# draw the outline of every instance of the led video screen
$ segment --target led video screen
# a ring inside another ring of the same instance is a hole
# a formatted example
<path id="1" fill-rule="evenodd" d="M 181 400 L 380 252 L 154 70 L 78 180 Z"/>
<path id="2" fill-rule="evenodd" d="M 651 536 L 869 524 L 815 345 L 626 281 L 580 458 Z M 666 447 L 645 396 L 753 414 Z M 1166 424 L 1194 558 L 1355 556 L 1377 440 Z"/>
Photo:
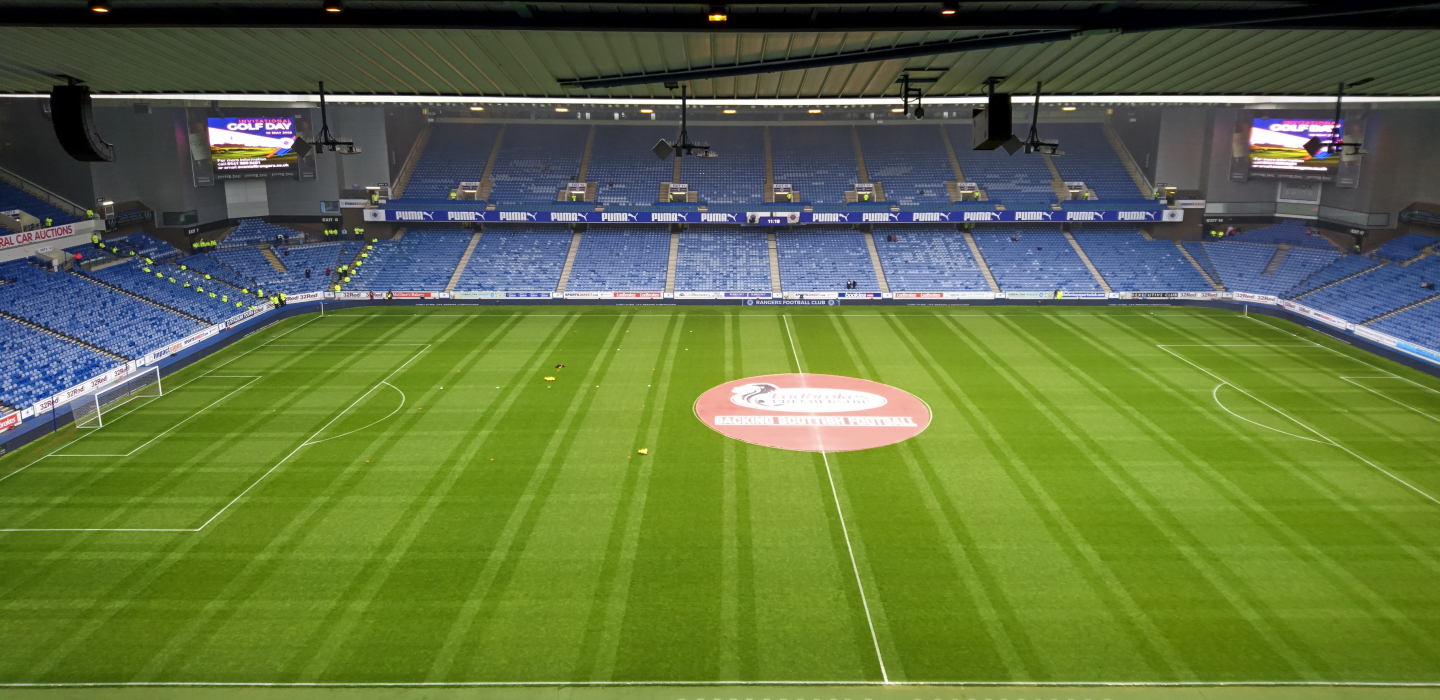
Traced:
<path id="1" fill-rule="evenodd" d="M 293 119 L 286 117 L 207 118 L 210 151 L 217 177 L 243 177 L 294 176 L 298 160 L 294 150 L 295 126 Z"/>
<path id="2" fill-rule="evenodd" d="M 1312 156 L 1304 149 L 1304 144 L 1314 137 L 1327 144 L 1334 140 L 1337 124 L 1331 120 L 1315 119 L 1269 119 L 1257 118 L 1252 121 L 1249 144 L 1251 174 L 1255 176 L 1327 181 L 1334 181 L 1340 157 L 1323 150 Z M 1339 133 L 1343 133 L 1343 119 L 1339 124 Z"/>

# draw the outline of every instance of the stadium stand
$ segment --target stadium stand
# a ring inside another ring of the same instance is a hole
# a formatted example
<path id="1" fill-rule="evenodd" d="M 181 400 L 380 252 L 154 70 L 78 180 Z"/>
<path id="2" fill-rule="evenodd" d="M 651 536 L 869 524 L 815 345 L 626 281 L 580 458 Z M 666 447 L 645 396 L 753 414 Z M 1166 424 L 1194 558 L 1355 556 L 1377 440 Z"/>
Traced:
<path id="1" fill-rule="evenodd" d="M 1185 241 L 1181 243 L 1185 249 L 1201 266 L 1211 278 L 1223 286 L 1223 282 L 1206 252 L 1204 244 L 1200 241 Z"/>
<path id="2" fill-rule="evenodd" d="M 305 241 L 305 234 L 298 230 L 268 223 L 260 219 L 245 219 L 238 222 L 235 228 L 221 243 L 221 248 L 229 248 L 264 243 L 275 244 L 279 235 L 284 240 L 297 243 Z"/>
<path id="3" fill-rule="evenodd" d="M 1232 242 L 1228 241 L 1203 244 L 1207 254 L 1218 272 L 1223 284 L 1228 290 L 1267 295 L 1280 295 L 1341 257 L 1341 253 L 1332 247 L 1328 250 L 1295 247 L 1289 249 L 1273 273 L 1263 274 L 1266 268 L 1277 253 L 1278 246 Z"/>
<path id="4" fill-rule="evenodd" d="M 764 130 L 760 127 L 706 127 L 695 129 L 699 139 L 707 142 L 720 157 L 711 159 L 693 158 L 682 158 L 681 180 L 699 194 L 698 202 L 712 205 L 741 205 L 762 203 L 765 178 L 764 145 Z"/>
<path id="5" fill-rule="evenodd" d="M 799 191 L 801 201 L 808 203 L 845 203 L 844 191 L 851 190 L 860 177 L 854 151 L 850 126 L 818 126 L 814 127 L 771 129 L 771 152 L 774 181 L 781 184 L 789 184 Z"/>
<path id="6" fill-rule="evenodd" d="M 549 292 L 556 288 L 574 233 L 566 226 L 488 224 L 455 287 L 455 291 Z"/>
<path id="7" fill-rule="evenodd" d="M 1406 266 L 1390 264 L 1350 280 L 1316 291 L 1300 300 L 1305 305 L 1331 313 L 1354 323 L 1363 323 L 1394 310 L 1436 295 L 1436 290 L 1422 289 L 1420 283 L 1440 281 L 1440 258 L 1431 257 Z"/>
<path id="8" fill-rule="evenodd" d="M 950 227 L 875 226 L 873 236 L 886 278 L 891 291 L 989 291 L 989 287 L 962 234 Z"/>
<path id="9" fill-rule="evenodd" d="M 1184 258 L 1171 241 L 1148 241 L 1134 228 L 1089 226 L 1072 234 L 1093 264 L 1114 291 L 1210 291 L 1211 287 L 1189 261 Z"/>
<path id="10" fill-rule="evenodd" d="M 1374 330 L 1406 340 L 1428 348 L 1440 348 L 1440 301 L 1433 300 L 1369 324 Z"/>
<path id="11" fill-rule="evenodd" d="M 247 247 L 230 249 L 220 248 L 209 253 L 215 261 L 231 270 L 246 281 L 240 284 L 253 290 L 256 286 L 265 287 L 271 286 L 282 277 L 265 258 L 257 248 Z"/>
<path id="12" fill-rule="evenodd" d="M 430 136 L 407 181 L 402 194 L 402 200 L 447 199 L 451 190 L 457 188 L 460 182 L 480 182 L 500 127 L 489 124 L 467 124 L 437 123 L 432 126 Z"/>
<path id="13" fill-rule="evenodd" d="M 267 287 L 290 294 L 326 290 L 328 278 L 324 274 L 326 269 L 336 269 L 342 264 L 348 264 L 354 260 L 365 244 L 358 241 L 347 241 L 283 247 L 274 251 L 287 271 L 268 278 Z M 312 273 L 308 279 L 305 274 L 307 268 Z"/>
<path id="14" fill-rule="evenodd" d="M 1387 261 L 1404 262 L 1419 256 L 1425 251 L 1440 243 L 1440 238 L 1414 233 L 1409 233 L 1387 242 L 1378 247 L 1373 253 L 1376 258 Z"/>
<path id="15" fill-rule="evenodd" d="M 1040 154 L 1018 153 L 1012 156 L 1002 149 L 979 151 L 965 147 L 972 142 L 969 128 L 962 126 L 947 126 L 962 170 L 968 181 L 975 182 L 987 193 L 991 203 L 999 203 L 1012 210 L 1047 210 L 1057 201 L 1052 184 L 1053 176 Z"/>
<path id="16" fill-rule="evenodd" d="M 945 183 L 956 179 L 952 165 L 944 152 L 939 127 L 929 124 L 896 126 L 868 125 L 856 127 L 870 180 L 883 183 L 886 201 L 906 205 L 947 205 L 951 202 Z"/>
<path id="17" fill-rule="evenodd" d="M 138 357 L 171 339 L 181 337 L 200 328 L 202 324 L 154 305 L 120 293 L 103 285 L 66 272 L 47 273 L 42 268 L 25 261 L 0 262 L 0 278 L 15 280 L 0 286 L 0 307 L 9 313 L 41 326 L 81 339 L 127 358 Z M 55 303 L 62 299 L 69 303 Z"/>
<path id="18" fill-rule="evenodd" d="M 1377 261 L 1365 257 L 1354 255 L 1343 255 L 1333 263 L 1317 271 L 1297 284 L 1281 296 L 1288 298 L 1298 297 L 1326 285 L 1380 265 Z"/>
<path id="19" fill-rule="evenodd" d="M 165 266 L 148 267 L 153 271 L 146 273 L 143 261 L 134 261 L 111 266 L 86 274 L 106 283 L 216 324 L 234 314 L 234 309 L 220 302 L 216 284 L 204 291 L 204 278 L 196 281 L 176 278 Z M 207 295 L 216 291 L 217 297 L 212 299 Z M 178 281 L 169 282 L 173 277 Z"/>
<path id="20" fill-rule="evenodd" d="M 763 232 L 718 226 L 693 226 L 679 236 L 674 287 L 676 291 L 721 292 L 769 292 L 771 288 L 767 235 Z"/>
<path id="21" fill-rule="evenodd" d="M 8 318 L 0 317 L 0 378 L 0 400 L 11 407 L 24 408 L 109 370 L 120 363 L 93 350 L 35 329 Z"/>
<path id="22" fill-rule="evenodd" d="M 233 268 L 218 261 L 212 253 L 192 255 L 175 261 L 176 265 L 183 265 L 204 274 L 210 274 L 213 278 L 218 279 L 236 288 L 246 288 L 255 286 L 253 280 L 240 274 Z"/>
<path id="23" fill-rule="evenodd" d="M 666 283 L 670 238 L 669 226 L 652 226 L 592 225 L 583 233 L 566 288 L 567 291 L 605 291 L 650 292 L 663 291 Z"/>
<path id="24" fill-rule="evenodd" d="M 1058 227 L 1044 226 L 976 227 L 973 236 L 997 283 L 1005 291 L 1034 291 L 1099 292 L 1103 290 Z"/>
<path id="25" fill-rule="evenodd" d="M 1040 125 L 1040 136 L 1049 139 L 1059 139 L 1063 156 L 1051 158 L 1063 181 L 1083 181 L 1101 200 L 1146 201 L 1148 193 L 1143 192 L 1107 139 L 1101 125 L 1092 123 L 1058 123 Z M 1146 202 L 1153 206 L 1155 202 Z"/>
<path id="26" fill-rule="evenodd" d="M 589 131 L 589 126 L 510 124 L 506 129 L 491 175 L 494 185 L 488 200 L 496 203 L 556 202 L 559 191 L 576 177 Z"/>
<path id="27" fill-rule="evenodd" d="M 411 227 L 406 228 L 405 234 L 401 240 L 376 242 L 368 257 L 344 287 L 352 289 L 375 291 L 441 291 L 445 289 L 471 239 L 473 232 L 452 227 Z"/>
<path id="28" fill-rule="evenodd" d="M 597 126 L 586 176 L 587 181 L 597 183 L 595 201 L 606 205 L 645 205 L 658 203 L 659 183 L 671 181 L 673 174 L 673 160 L 659 160 L 650 150 L 661 139 L 675 140 L 677 130 L 674 126 L 654 124 L 631 126 Z"/>
<path id="29" fill-rule="evenodd" d="M 782 289 L 788 292 L 881 292 L 862 232 L 841 227 L 809 226 L 797 231 L 783 231 L 776 234 Z M 858 289 L 846 290 L 846 283 L 853 280 L 858 283 Z"/>
<path id="30" fill-rule="evenodd" d="M 18 209 L 34 217 L 43 223 L 47 218 L 51 219 L 51 225 L 61 225 L 80 221 L 83 217 L 78 217 L 60 208 L 50 204 L 6 182 L 0 182 L 0 211 L 9 211 Z"/>
<path id="31" fill-rule="evenodd" d="M 1225 242 L 1238 242 L 1268 244 L 1288 244 L 1292 246 L 1335 250 L 1335 246 L 1299 220 L 1288 220 L 1273 225 L 1228 237 Z"/>

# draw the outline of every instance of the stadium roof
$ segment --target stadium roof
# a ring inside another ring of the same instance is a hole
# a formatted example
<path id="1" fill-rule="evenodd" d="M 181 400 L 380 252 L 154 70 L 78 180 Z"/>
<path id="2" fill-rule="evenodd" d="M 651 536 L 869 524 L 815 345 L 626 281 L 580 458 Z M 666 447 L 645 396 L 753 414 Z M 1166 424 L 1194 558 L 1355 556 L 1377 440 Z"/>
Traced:
<path id="1" fill-rule="evenodd" d="M 322 79 L 330 92 L 355 95 L 532 97 L 537 98 L 666 98 L 666 81 L 688 81 L 695 96 L 728 99 L 851 98 L 898 96 L 900 74 L 922 79 L 926 96 L 978 95 L 986 76 L 1008 76 L 1000 89 L 1028 93 L 1038 79 L 1052 95 L 1330 95 L 1338 83 L 1371 78 L 1355 95 L 1440 96 L 1440 4 L 1401 0 L 1339 0 L 1040 2 L 961 1 L 945 16 L 941 2 L 728 3 L 726 22 L 707 21 L 708 4 L 643 2 L 565 3 L 346 0 L 340 13 L 326 13 L 321 0 L 264 0 L 199 2 L 110 0 L 108 14 L 90 12 L 85 0 L 0 0 L 0 93 L 46 93 L 61 75 L 80 77 L 98 93 L 305 94 Z"/>

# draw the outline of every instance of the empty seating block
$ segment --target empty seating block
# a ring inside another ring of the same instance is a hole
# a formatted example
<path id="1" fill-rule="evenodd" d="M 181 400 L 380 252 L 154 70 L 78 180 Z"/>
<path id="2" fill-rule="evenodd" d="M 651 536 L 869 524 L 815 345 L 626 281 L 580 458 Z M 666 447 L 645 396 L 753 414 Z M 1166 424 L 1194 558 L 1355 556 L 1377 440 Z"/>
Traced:
<path id="1" fill-rule="evenodd" d="M 218 323 L 233 314 L 234 310 L 219 300 L 219 285 L 205 287 L 203 278 L 196 280 L 176 278 L 176 282 L 171 282 L 170 266 L 153 266 L 150 273 L 144 272 L 145 266 L 140 260 L 107 267 L 89 274 L 97 279 L 135 294 L 158 302 L 213 323 Z M 217 295 L 213 299 L 208 296 L 212 291 Z"/>
<path id="2" fill-rule="evenodd" d="M 509 124 L 506 129 L 491 175 L 494 185 L 488 200 L 499 203 L 520 203 L 555 202 L 560 191 L 577 176 L 590 126 Z"/>
<path id="3" fill-rule="evenodd" d="M 1400 338 L 1430 349 L 1440 349 L 1440 301 L 1432 301 L 1370 324 L 1374 330 Z"/>
<path id="4" fill-rule="evenodd" d="M 963 126 L 947 126 L 962 170 L 968 181 L 975 182 L 986 191 L 991 202 L 1003 204 L 1010 210 L 1048 210 L 1057 200 L 1051 182 L 1054 178 L 1041 155 L 1018 153 L 1012 156 L 1002 149 L 987 151 L 972 150 L 970 128 Z"/>
<path id="5" fill-rule="evenodd" d="M 1394 310 L 1436 295 L 1436 291 L 1420 288 L 1421 282 L 1440 282 L 1440 258 L 1427 258 L 1405 267 L 1390 264 L 1355 278 L 1317 291 L 1300 300 L 1305 305 L 1334 314 L 1351 322 L 1362 323 Z"/>
<path id="6" fill-rule="evenodd" d="M 1262 274 L 1277 251 L 1276 246 L 1232 242 L 1228 241 L 1217 243 L 1207 243 L 1203 246 L 1227 289 L 1255 294 L 1280 295 L 1316 272 L 1332 263 L 1342 255 L 1338 251 L 1307 248 L 1290 248 L 1273 274 Z"/>
<path id="7" fill-rule="evenodd" d="M 218 261 L 215 257 L 219 251 L 212 253 L 196 254 L 176 261 L 176 265 L 184 265 L 203 274 L 208 274 L 236 288 L 252 288 L 256 285 L 253 280 L 241 274 L 236 270 Z"/>
<path id="8" fill-rule="evenodd" d="M 858 126 L 856 130 L 859 136 L 868 174 L 871 180 L 883 183 L 886 201 L 906 205 L 948 205 L 950 201 L 945 183 L 956 179 L 953 167 L 946 153 L 939 126 L 925 124 L 902 124 L 892 125 Z"/>
<path id="9" fill-rule="evenodd" d="M 1003 291 L 1061 291 L 1092 292 L 1103 291 L 1058 227 L 1043 226 L 1013 227 L 988 226 L 975 228 L 973 236 L 997 283 Z"/>
<path id="10" fill-rule="evenodd" d="M 376 291 L 443 291 L 451 278 L 473 234 L 470 230 L 439 226 L 433 227 L 407 227 L 403 238 L 397 241 L 380 241 L 374 244 L 369 257 L 351 277 L 351 282 L 345 286 L 350 289 Z"/>
<path id="11" fill-rule="evenodd" d="M 240 221 L 236 227 L 222 242 L 222 246 L 231 247 L 266 243 L 275 244 L 282 241 L 303 242 L 305 236 L 303 232 L 290 228 L 267 223 L 259 219 L 246 219 Z"/>
<path id="12" fill-rule="evenodd" d="M 460 182 L 480 182 L 500 127 L 489 124 L 454 124 L 436 123 L 431 128 L 431 135 L 408 180 L 402 194 L 403 200 L 426 199 L 445 200 Z"/>
<path id="13" fill-rule="evenodd" d="M 51 224 L 56 226 L 82 220 L 83 219 L 68 212 L 5 182 L 0 182 L 0 211 L 21 210 L 38 219 L 43 227 L 47 218 L 51 220 Z"/>
<path id="14" fill-rule="evenodd" d="M 235 249 L 217 249 L 210 253 L 214 260 L 227 267 L 246 280 L 249 284 L 241 284 L 242 287 L 247 287 L 253 291 L 257 287 L 271 289 L 285 276 L 275 269 L 258 249 L 247 247 Z"/>
<path id="15" fill-rule="evenodd" d="M 1213 263 L 1206 252 L 1204 243 L 1199 241 L 1185 241 L 1182 244 L 1186 250 L 1202 267 L 1213 280 L 1223 285 L 1223 280 L 1219 275 Z"/>
<path id="16" fill-rule="evenodd" d="M 722 292 L 769 292 L 771 288 L 767 235 L 763 232 L 732 227 L 710 226 L 694 226 L 680 235 L 677 257 L 675 291 Z"/>
<path id="17" fill-rule="evenodd" d="M 1279 223 L 1226 238 L 1226 242 L 1240 242 L 1270 244 L 1288 244 L 1292 246 L 1335 250 L 1335 246 L 1313 229 L 1306 226 L 1302 221 L 1288 220 Z"/>
<path id="18" fill-rule="evenodd" d="M 851 190 L 860 177 L 855 157 L 851 129 L 847 126 L 771 128 L 771 152 L 774 181 L 781 184 L 789 184 L 799 191 L 802 201 L 808 203 L 845 203 L 844 191 Z"/>
<path id="19" fill-rule="evenodd" d="M 875 226 L 873 236 L 890 291 L 989 291 L 989 287 L 962 234 L 952 227 L 894 226 Z M 898 237 L 897 241 L 886 240 L 892 235 Z"/>
<path id="20" fill-rule="evenodd" d="M 573 232 L 566 226 L 488 224 L 455 287 L 456 291 L 548 292 L 555 290 L 573 238 Z"/>
<path id="21" fill-rule="evenodd" d="M 40 331 L 6 318 L 0 318 L 0 386 L 0 401 L 14 408 L 24 408 L 109 370 L 120 363 L 93 350 Z"/>
<path id="22" fill-rule="evenodd" d="M 862 233 L 853 229 L 838 227 L 808 226 L 795 231 L 781 231 L 776 234 L 782 289 L 788 292 L 879 292 L 880 288 Z M 846 290 L 846 283 L 853 280 L 858 283 L 858 289 Z"/>
<path id="23" fill-rule="evenodd" d="M 118 354 L 132 358 L 140 356 L 171 340 L 202 328 L 203 324 L 108 288 L 100 284 L 67 272 L 47 273 L 41 268 L 22 261 L 0 263 L 0 277 L 16 280 L 0 287 L 0 308 L 34 323 L 84 340 Z"/>
<path id="24" fill-rule="evenodd" d="M 1329 284 L 1380 265 L 1377 261 L 1359 255 L 1343 255 L 1333 263 L 1315 272 L 1282 295 L 1289 298 L 1297 297 Z"/>
<path id="25" fill-rule="evenodd" d="M 1051 158 L 1064 181 L 1083 181 L 1102 200 L 1142 200 L 1149 194 L 1142 191 L 1106 137 L 1102 125 L 1090 123 L 1039 124 L 1039 132 L 1044 139 L 1060 139 L 1060 148 L 1065 155 Z"/>
<path id="26" fill-rule="evenodd" d="M 1378 259 L 1393 261 L 1407 261 L 1420 255 L 1424 250 L 1440 243 L 1440 238 L 1414 233 L 1409 233 L 1383 244 L 1373 253 Z"/>
<path id="27" fill-rule="evenodd" d="M 664 291 L 670 243 L 670 234 L 667 226 L 620 226 L 592 225 L 584 232 L 566 287 L 566 291 Z"/>
<path id="28" fill-rule="evenodd" d="M 764 146 L 764 129 L 760 127 L 724 127 L 707 126 L 696 128 L 692 140 L 706 141 L 719 156 L 715 158 L 682 158 L 681 180 L 699 194 L 697 202 L 712 205 L 762 204 L 765 179 Z"/>
<path id="29" fill-rule="evenodd" d="M 587 181 L 597 183 L 596 202 L 604 204 L 627 205 L 646 205 L 658 202 L 659 183 L 672 181 L 674 161 L 658 159 L 651 149 L 661 138 L 674 141 L 678 129 L 672 125 L 645 123 L 638 125 L 612 126 L 597 126 L 586 177 Z"/>
<path id="30" fill-rule="evenodd" d="M 1210 291 L 1212 287 L 1170 241 L 1148 241 L 1134 228 L 1087 227 L 1072 233 L 1093 264 L 1114 291 Z"/>

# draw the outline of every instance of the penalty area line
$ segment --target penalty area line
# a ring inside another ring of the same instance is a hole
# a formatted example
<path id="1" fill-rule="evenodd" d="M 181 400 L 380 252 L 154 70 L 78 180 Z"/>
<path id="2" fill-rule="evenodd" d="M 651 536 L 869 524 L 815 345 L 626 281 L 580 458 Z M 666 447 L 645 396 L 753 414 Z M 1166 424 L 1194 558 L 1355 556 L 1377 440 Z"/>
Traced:
<path id="1" fill-rule="evenodd" d="M 529 681 L 345 682 L 243 682 L 167 681 L 48 683 L 0 683 L 0 688 L 105 688 L 136 687 L 225 687 L 248 688 L 375 688 L 556 687 L 699 687 L 838 686 L 869 687 L 891 685 L 885 681 L 825 680 L 715 681 Z M 1130 687 L 1145 688 L 1266 687 L 1423 688 L 1440 688 L 1438 682 L 1334 681 L 1105 681 L 957 681 L 903 681 L 904 685 L 936 687 L 984 687 L 1007 688 L 1032 687 L 1058 688 L 1069 687 L 1117 688 Z"/>

